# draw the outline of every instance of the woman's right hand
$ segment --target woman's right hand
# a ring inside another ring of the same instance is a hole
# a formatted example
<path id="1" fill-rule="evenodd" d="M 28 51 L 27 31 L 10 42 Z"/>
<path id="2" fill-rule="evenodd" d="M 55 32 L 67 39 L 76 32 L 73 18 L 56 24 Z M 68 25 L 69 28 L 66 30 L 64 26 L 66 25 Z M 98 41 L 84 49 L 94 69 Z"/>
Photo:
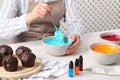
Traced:
<path id="1" fill-rule="evenodd" d="M 38 3 L 34 8 L 32 11 L 33 12 L 28 13 L 26 16 L 26 23 L 29 24 L 34 20 L 38 18 L 43 18 L 49 15 L 52 9 L 52 6 L 50 6 L 45 3 Z"/>

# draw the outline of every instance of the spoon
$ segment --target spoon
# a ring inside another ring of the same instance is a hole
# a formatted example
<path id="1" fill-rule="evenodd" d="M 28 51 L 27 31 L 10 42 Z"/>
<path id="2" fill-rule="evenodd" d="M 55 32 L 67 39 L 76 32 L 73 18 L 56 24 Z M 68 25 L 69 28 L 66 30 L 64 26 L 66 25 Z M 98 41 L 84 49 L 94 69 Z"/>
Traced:
<path id="1" fill-rule="evenodd" d="M 57 26 L 55 24 L 55 19 L 51 13 L 50 14 L 51 20 L 53 25 L 55 29 L 55 33 L 54 36 L 55 34 L 55 38 L 57 41 L 61 41 L 60 42 L 64 40 L 64 36 L 61 30 L 57 28 Z"/>
<path id="2" fill-rule="evenodd" d="M 51 20 L 53 25 L 56 30 L 58 29 L 56 25 L 55 24 L 53 15 L 50 13 Z"/>

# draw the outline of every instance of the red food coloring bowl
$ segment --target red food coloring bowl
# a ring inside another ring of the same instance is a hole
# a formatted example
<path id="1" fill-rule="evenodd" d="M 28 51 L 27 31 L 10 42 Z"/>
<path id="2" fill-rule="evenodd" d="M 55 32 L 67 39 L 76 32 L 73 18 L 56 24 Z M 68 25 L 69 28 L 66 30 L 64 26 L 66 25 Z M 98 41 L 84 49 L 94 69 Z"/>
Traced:
<path id="1" fill-rule="evenodd" d="M 100 36 L 100 38 L 106 41 L 112 42 L 113 43 L 120 44 L 120 33 L 110 32 L 105 32 L 107 33 L 102 33 Z"/>

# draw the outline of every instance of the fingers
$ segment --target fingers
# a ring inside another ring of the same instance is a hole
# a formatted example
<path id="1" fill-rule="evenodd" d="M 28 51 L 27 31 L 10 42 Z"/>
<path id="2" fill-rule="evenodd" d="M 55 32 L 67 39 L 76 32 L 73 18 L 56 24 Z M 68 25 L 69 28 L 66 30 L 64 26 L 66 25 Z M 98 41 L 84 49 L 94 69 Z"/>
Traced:
<path id="1" fill-rule="evenodd" d="M 27 13 L 25 19 L 26 19 L 26 23 L 29 24 L 33 21 L 39 18 L 43 18 L 49 15 L 50 15 L 50 13 L 52 10 L 52 6 L 50 5 L 45 4 L 47 3 L 38 3 L 30 13 Z"/>
<path id="2" fill-rule="evenodd" d="M 72 49 L 68 49 L 67 52 L 68 55 L 72 54 L 77 50 Z"/>
<path id="3" fill-rule="evenodd" d="M 47 12 L 46 8 L 42 7 L 40 7 L 38 11 L 39 17 L 43 17 L 42 18 L 49 15 L 48 10 Z"/>
<path id="4" fill-rule="evenodd" d="M 44 3 L 40 3 L 38 4 L 39 8 L 38 6 L 39 10 L 38 8 L 39 11 L 38 11 L 40 15 L 44 17 L 49 15 L 52 9 L 52 6 L 50 6 Z"/>
<path id="5" fill-rule="evenodd" d="M 70 39 L 73 41 L 71 42 L 74 42 L 76 38 L 75 34 L 71 36 L 70 35 Z"/>
<path id="6" fill-rule="evenodd" d="M 45 4 L 47 3 L 40 3 L 39 5 L 46 9 L 48 13 L 50 13 L 52 9 L 52 6 L 50 5 Z"/>
<path id="7" fill-rule="evenodd" d="M 77 45 L 78 47 L 80 43 L 80 39 L 78 35 L 73 35 L 71 36 L 72 44 L 69 48 L 70 49 L 72 49 L 76 47 Z"/>
<path id="8" fill-rule="evenodd" d="M 75 52 L 78 48 L 80 45 L 80 39 L 79 35 L 73 35 L 70 37 L 72 41 L 72 43 L 69 47 L 67 51 L 67 54 L 71 54 Z"/>
<path id="9" fill-rule="evenodd" d="M 34 9 L 33 9 L 31 13 L 33 13 L 31 15 L 33 18 L 33 20 L 39 18 L 43 18 L 49 15 L 52 10 L 52 6 L 48 5 L 45 3 L 38 3 Z"/>
<path id="10" fill-rule="evenodd" d="M 78 36 L 75 36 L 74 41 L 73 39 L 73 43 L 69 48 L 71 49 L 76 48 L 74 47 L 79 46 L 80 42 L 80 40 Z"/>

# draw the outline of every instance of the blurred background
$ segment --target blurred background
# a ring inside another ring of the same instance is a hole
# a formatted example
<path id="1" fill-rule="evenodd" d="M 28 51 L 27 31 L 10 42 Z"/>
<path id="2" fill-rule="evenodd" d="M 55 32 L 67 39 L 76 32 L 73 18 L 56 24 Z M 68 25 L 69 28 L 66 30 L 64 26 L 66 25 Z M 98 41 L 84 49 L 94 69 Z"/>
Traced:
<path id="1" fill-rule="evenodd" d="M 74 0 L 76 1 L 76 5 L 79 13 L 80 18 L 81 16 L 81 21 L 83 25 L 85 28 L 84 32 L 86 33 L 95 32 L 108 30 L 115 29 L 119 29 L 120 27 L 120 1 L 118 0 Z M 0 40 L 0 44 L 3 43 L 1 44 L 5 43 L 9 43 L 12 41 L 10 40 Z M 4 0 L 0 0 L 0 10 L 1 8 L 2 5 Z"/>

